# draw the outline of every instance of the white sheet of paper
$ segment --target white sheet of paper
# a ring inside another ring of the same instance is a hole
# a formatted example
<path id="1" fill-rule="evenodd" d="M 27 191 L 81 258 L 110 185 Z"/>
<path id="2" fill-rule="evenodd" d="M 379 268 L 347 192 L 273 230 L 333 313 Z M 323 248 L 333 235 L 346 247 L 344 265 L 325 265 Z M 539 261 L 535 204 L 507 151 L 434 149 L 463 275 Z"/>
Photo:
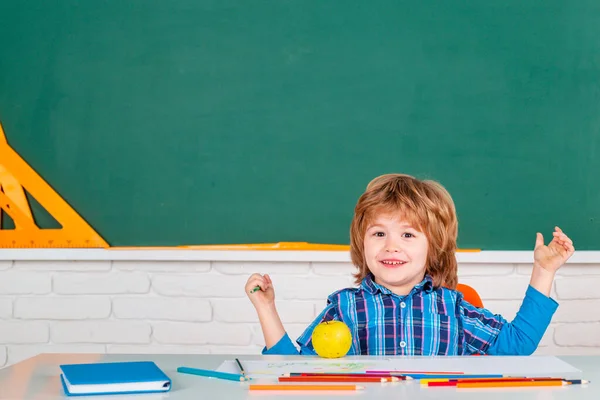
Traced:
<path id="1" fill-rule="evenodd" d="M 325 373 L 340 372 L 364 372 L 368 370 L 440 371 L 457 372 L 472 374 L 500 374 L 514 376 L 545 377 L 549 376 L 571 379 L 581 378 L 582 371 L 553 356 L 458 356 L 456 357 L 399 357 L 386 359 L 350 358 L 332 359 L 332 360 L 309 357 L 305 360 L 276 361 L 240 360 L 248 376 L 253 379 L 266 378 L 273 378 L 294 372 L 321 372 Z M 219 366 L 218 371 L 234 373 L 240 373 L 239 369 L 234 360 L 226 360 Z"/>
<path id="2" fill-rule="evenodd" d="M 307 357 L 306 360 L 272 361 L 240 360 L 248 377 L 255 379 L 262 378 L 274 378 L 288 374 L 292 372 L 311 372 L 328 373 L 339 372 L 350 373 L 363 372 L 367 370 L 387 367 L 391 366 L 386 359 L 375 360 L 339 359 L 331 360 L 312 357 Z M 219 366 L 218 371 L 240 374 L 240 370 L 234 360 L 226 360 Z"/>

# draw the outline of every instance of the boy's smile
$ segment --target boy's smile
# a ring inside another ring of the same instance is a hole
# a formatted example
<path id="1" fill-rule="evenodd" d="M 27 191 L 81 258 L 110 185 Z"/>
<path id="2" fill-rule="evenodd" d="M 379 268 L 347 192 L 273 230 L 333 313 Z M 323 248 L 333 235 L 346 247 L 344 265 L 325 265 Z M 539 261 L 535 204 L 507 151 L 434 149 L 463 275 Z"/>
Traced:
<path id="1" fill-rule="evenodd" d="M 407 263 L 407 261 L 395 258 L 384 258 L 386 259 L 378 260 L 386 267 L 393 268 L 398 267 Z"/>
<path id="2" fill-rule="evenodd" d="M 399 218 L 397 213 L 393 214 L 380 214 L 366 230 L 364 241 L 364 252 L 367 265 L 375 278 L 375 282 L 389 289 L 399 295 L 407 295 L 413 287 L 422 281 L 425 275 L 428 249 L 428 241 L 426 235 L 403 219 Z"/>

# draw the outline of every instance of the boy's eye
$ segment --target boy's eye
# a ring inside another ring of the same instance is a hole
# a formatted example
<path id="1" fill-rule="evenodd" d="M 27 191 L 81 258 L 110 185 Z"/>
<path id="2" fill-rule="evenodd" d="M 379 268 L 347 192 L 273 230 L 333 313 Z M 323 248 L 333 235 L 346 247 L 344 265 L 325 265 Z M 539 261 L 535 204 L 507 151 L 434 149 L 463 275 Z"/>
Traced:
<path id="1" fill-rule="evenodd" d="M 407 232 L 402 235 L 405 237 L 411 238 L 415 236 L 411 233 Z"/>
<path id="2" fill-rule="evenodd" d="M 378 231 L 376 233 L 375 231 L 373 235 L 377 237 L 381 237 L 385 236 L 384 232 Z"/>

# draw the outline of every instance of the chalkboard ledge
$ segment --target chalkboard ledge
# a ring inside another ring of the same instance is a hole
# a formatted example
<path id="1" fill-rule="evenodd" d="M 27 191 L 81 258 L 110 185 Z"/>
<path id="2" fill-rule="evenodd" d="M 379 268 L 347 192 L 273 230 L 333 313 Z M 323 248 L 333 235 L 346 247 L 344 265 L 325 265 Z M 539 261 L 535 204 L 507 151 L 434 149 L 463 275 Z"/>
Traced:
<path id="1" fill-rule="evenodd" d="M 181 250 L 177 249 L 143 250 L 128 249 L 124 250 L 106 249 L 0 249 L 0 261 L 164 261 L 214 261 L 297 262 L 350 262 L 349 252 L 341 251 L 250 251 L 238 250 L 234 251 L 210 250 Z M 475 252 L 457 253 L 458 263 L 463 264 L 495 263 L 502 264 L 510 263 L 521 264 L 530 264 L 533 259 L 532 251 L 481 251 Z M 600 263 L 600 251 L 577 251 L 567 263 L 571 264 L 581 264 Z"/>

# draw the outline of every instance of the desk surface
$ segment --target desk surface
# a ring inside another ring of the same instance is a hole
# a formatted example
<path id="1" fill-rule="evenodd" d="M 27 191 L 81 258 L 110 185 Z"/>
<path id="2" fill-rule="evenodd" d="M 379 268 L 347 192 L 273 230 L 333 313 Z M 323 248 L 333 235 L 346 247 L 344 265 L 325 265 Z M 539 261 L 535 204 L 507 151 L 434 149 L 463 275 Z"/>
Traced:
<path id="1" fill-rule="evenodd" d="M 73 363 L 153 360 L 172 380 L 172 390 L 164 394 L 148 394 L 129 396 L 118 395 L 106 396 L 77 397 L 81 398 L 112 400 L 130 399 L 151 400 L 165 399 L 174 400 L 190 400 L 227 398 L 232 400 L 264 397 L 270 400 L 276 399 L 305 398 L 313 400 L 328 399 L 341 396 L 346 397 L 375 398 L 382 400 L 415 399 L 466 399 L 481 400 L 483 395 L 488 400 L 502 399 L 521 400 L 531 399 L 540 400 L 562 399 L 577 400 L 583 399 L 596 400 L 600 399 L 600 356 L 567 356 L 559 358 L 584 372 L 581 378 L 592 381 L 589 385 L 574 385 L 566 387 L 487 389 L 424 388 L 417 381 L 388 384 L 360 384 L 366 387 L 364 391 L 336 393 L 328 392 L 312 393 L 258 392 L 250 393 L 247 389 L 246 384 L 176 373 L 177 366 L 190 366 L 207 369 L 215 369 L 225 360 L 232 360 L 235 356 L 229 355 L 128 355 L 106 354 L 42 354 L 0 370 L 0 400 L 11 399 L 19 400 L 23 399 L 52 400 L 70 398 L 64 395 L 60 383 L 60 364 Z M 268 357 L 243 355 L 245 360 L 266 359 Z M 270 356 L 269 360 L 289 360 L 298 357 L 286 357 Z M 368 356 L 360 360 L 369 360 Z"/>

